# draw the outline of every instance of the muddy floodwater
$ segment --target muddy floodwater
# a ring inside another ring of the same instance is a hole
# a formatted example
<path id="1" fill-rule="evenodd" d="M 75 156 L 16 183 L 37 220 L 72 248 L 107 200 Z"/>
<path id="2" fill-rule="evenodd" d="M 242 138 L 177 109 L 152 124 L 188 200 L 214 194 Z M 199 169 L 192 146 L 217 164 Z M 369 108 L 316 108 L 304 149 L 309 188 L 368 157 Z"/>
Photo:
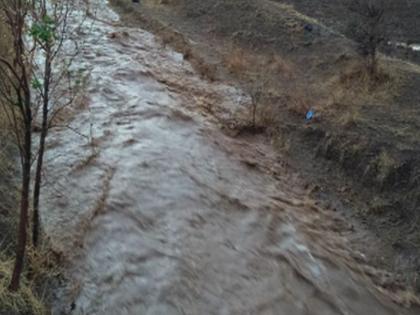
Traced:
<path id="1" fill-rule="evenodd" d="M 352 229 L 334 213 L 315 206 L 297 177 L 263 141 L 232 138 L 222 132 L 214 113 L 227 118 L 243 110 L 250 98 L 239 89 L 219 82 L 209 82 L 201 78 L 183 57 L 165 46 L 151 34 L 140 29 L 122 26 L 104 0 L 91 3 L 98 17 L 78 33 L 84 44 L 75 66 L 82 72 L 90 74 L 84 104 L 70 123 L 71 128 L 56 129 L 50 134 L 43 213 L 44 226 L 56 247 L 61 248 L 69 259 L 68 266 L 69 285 L 57 293 L 54 314 L 121 315 L 129 314 L 164 315 L 226 315 L 230 314 L 315 315 L 389 315 L 420 314 L 394 304 L 388 294 L 381 293 L 367 275 L 363 255 L 350 251 L 345 235 Z M 369 269 L 371 275 L 381 272 Z"/>

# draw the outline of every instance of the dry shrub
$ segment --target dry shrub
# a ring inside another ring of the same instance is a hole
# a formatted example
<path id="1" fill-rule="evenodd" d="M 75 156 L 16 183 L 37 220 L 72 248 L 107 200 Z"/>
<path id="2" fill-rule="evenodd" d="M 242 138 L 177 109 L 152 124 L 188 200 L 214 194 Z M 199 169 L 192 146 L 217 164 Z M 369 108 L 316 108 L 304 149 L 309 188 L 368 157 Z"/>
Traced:
<path id="1" fill-rule="evenodd" d="M 159 37 L 161 41 L 163 46 L 171 46 L 177 51 L 184 54 L 185 55 L 187 50 L 191 47 L 188 41 L 183 34 L 177 31 L 171 30 L 164 27 L 163 27 L 159 33 Z"/>
<path id="2" fill-rule="evenodd" d="M 270 81 L 270 79 L 279 78 L 291 79 L 296 77 L 296 67 L 291 62 L 276 54 L 269 55 L 269 56 L 261 54 L 242 48 L 234 48 L 229 54 L 225 56 L 223 62 L 225 67 L 229 70 L 231 74 L 238 76 L 249 74 L 262 78 L 266 81 Z"/>
<path id="3" fill-rule="evenodd" d="M 294 64 L 277 54 L 266 55 L 262 54 L 258 54 L 253 51 L 240 48 L 235 48 L 224 59 L 224 64 L 231 74 L 243 80 L 251 97 L 250 108 L 250 125 L 259 130 L 269 128 L 274 126 L 279 122 L 280 112 L 279 107 L 284 106 L 290 106 L 291 109 L 300 113 L 304 113 L 308 108 L 308 100 L 301 98 L 302 92 L 297 92 L 301 89 L 291 88 L 297 77 L 297 71 Z M 244 125 L 248 126 L 249 122 Z"/>
<path id="4" fill-rule="evenodd" d="M 371 92 L 374 92 L 378 89 L 382 88 L 392 81 L 393 79 L 390 74 L 386 71 L 384 67 L 379 67 L 377 71 L 373 75 L 369 72 L 367 67 L 364 62 L 357 60 L 349 65 L 349 66 L 343 69 L 339 76 L 339 83 L 346 87 L 350 88 L 351 87 Z"/>
<path id="5" fill-rule="evenodd" d="M 245 54 L 243 49 L 236 48 L 229 55 L 225 56 L 224 61 L 224 63 L 227 69 L 233 74 L 240 74 L 244 72 L 249 71 L 250 68 L 252 63 L 249 57 Z"/>
<path id="6" fill-rule="evenodd" d="M 212 82 L 216 80 L 217 78 L 217 66 L 213 64 L 209 64 L 203 61 L 203 60 L 199 58 L 195 58 L 191 60 L 191 63 L 196 71 L 198 71 L 202 78 L 204 78 Z"/>
<path id="7" fill-rule="evenodd" d="M 318 90 L 328 91 L 328 95 L 325 97 L 324 106 L 320 109 L 325 115 L 335 116 L 338 112 L 341 116 L 337 121 L 340 125 L 349 126 L 361 119 L 361 115 L 359 112 L 360 107 L 369 104 L 372 106 L 386 106 L 390 104 L 395 96 L 397 96 L 402 82 L 402 76 L 390 64 L 384 62 L 379 65 L 377 73 L 373 76 L 370 74 L 368 69 L 362 59 L 353 59 L 343 65 L 340 71 L 329 79 L 319 84 Z"/>
<path id="8" fill-rule="evenodd" d="M 302 116 L 310 109 L 315 107 L 315 106 L 312 101 L 312 99 L 308 96 L 306 91 L 298 87 L 296 87 L 290 91 L 286 94 L 287 100 L 287 107 L 289 111 L 298 115 Z"/>
<path id="9" fill-rule="evenodd" d="M 49 314 L 49 311 L 45 305 L 49 295 L 48 291 L 51 285 L 57 281 L 61 274 L 58 265 L 60 259 L 46 244 L 44 246 L 36 250 L 32 248 L 28 249 L 27 262 L 28 269 L 25 272 L 25 277 L 22 278 L 20 288 L 16 293 L 12 293 L 7 289 L 10 282 L 14 259 L 4 252 L 0 252 L 0 315 L 24 314 L 43 315 Z"/>
<path id="10" fill-rule="evenodd" d="M 259 125 L 268 127 L 272 127 L 276 125 L 281 119 L 279 110 L 275 103 L 273 103 L 269 100 L 263 100 L 261 106 L 258 117 L 258 121 Z"/>
<path id="11" fill-rule="evenodd" d="M 358 122 L 362 120 L 361 114 L 357 107 L 351 107 L 347 108 L 346 112 L 342 113 L 337 120 L 336 120 L 339 125 L 344 127 L 347 128 L 355 126 Z"/>
<path id="12" fill-rule="evenodd" d="M 393 71 L 388 64 L 383 63 L 379 65 L 377 72 L 373 75 L 370 74 L 365 64 L 362 60 L 358 59 L 347 64 L 337 76 L 333 77 L 331 83 L 331 87 L 338 97 L 336 101 L 341 101 L 347 103 L 367 103 L 365 102 L 374 103 L 379 101 L 382 102 L 388 100 L 397 94 L 401 77 Z"/>
<path id="13" fill-rule="evenodd" d="M 261 129 L 272 131 L 278 127 L 282 122 L 284 109 L 299 116 L 303 117 L 309 109 L 317 109 L 318 107 L 317 102 L 310 95 L 310 93 L 301 86 L 294 85 L 290 86 L 284 85 L 277 88 L 276 92 L 272 90 L 268 87 L 261 93 L 261 97 L 256 100 L 253 98 L 251 109 L 251 122 L 253 122 L 252 111 L 256 109 L 255 123 L 251 123 Z"/>

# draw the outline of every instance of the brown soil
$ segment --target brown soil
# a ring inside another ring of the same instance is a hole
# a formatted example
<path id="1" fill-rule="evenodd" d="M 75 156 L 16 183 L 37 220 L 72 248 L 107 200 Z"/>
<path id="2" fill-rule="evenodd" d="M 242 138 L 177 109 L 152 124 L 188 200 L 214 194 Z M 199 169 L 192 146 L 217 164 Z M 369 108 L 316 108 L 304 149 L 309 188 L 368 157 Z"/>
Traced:
<path id="1" fill-rule="evenodd" d="M 419 141 L 420 113 L 419 100 L 420 66 L 403 61 L 383 57 L 381 61 L 381 73 L 374 83 L 368 78 L 351 41 L 341 35 L 347 14 L 344 8 L 339 10 L 328 1 L 217 0 L 213 1 L 189 0 L 143 1 L 141 5 L 134 5 L 128 0 L 111 0 L 126 20 L 159 34 L 163 41 L 181 52 L 207 78 L 213 80 L 235 80 L 253 95 L 258 91 L 263 94 L 258 99 L 258 123 L 263 126 L 266 134 L 281 151 L 289 153 L 290 161 L 313 188 L 313 195 L 332 210 L 342 211 L 355 225 L 355 244 L 368 244 L 375 248 L 369 251 L 372 263 L 402 275 L 409 284 L 420 286 L 417 280 L 420 269 L 420 236 L 418 232 L 420 197 L 419 181 L 420 167 L 420 145 Z M 242 130 L 250 124 L 246 117 L 234 117 L 226 125 L 227 129 Z M 309 108 L 315 109 L 315 118 L 308 123 L 303 116 Z M 294 4 L 300 10 L 322 20 L 324 24 L 297 11 L 285 2 Z M 313 25 L 313 31 L 309 33 L 304 30 L 306 24 Z M 409 25 L 415 25 L 415 15 L 407 19 Z M 401 5 L 401 15 L 409 12 Z M 416 36 L 414 30 L 406 37 Z M 245 133 L 233 132 L 240 137 Z M 362 243 L 357 238 L 364 238 Z"/>

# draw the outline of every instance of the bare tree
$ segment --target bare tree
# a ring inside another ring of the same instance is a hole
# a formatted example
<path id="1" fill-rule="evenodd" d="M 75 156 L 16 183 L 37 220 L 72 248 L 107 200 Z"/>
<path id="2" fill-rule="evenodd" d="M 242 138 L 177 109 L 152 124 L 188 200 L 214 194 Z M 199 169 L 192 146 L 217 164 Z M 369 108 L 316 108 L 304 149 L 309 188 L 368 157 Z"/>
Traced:
<path id="1" fill-rule="evenodd" d="M 264 129 L 263 122 L 263 116 L 264 112 L 267 108 L 267 98 L 271 96 L 270 89 L 270 82 L 273 78 L 278 72 L 278 65 L 276 65 L 276 60 L 270 59 L 264 62 L 265 71 L 262 73 L 258 72 L 250 73 L 252 77 L 248 87 L 250 95 L 251 100 L 250 105 L 250 126 L 256 133 L 260 130 Z"/>
<path id="2" fill-rule="evenodd" d="M 386 40 L 387 27 L 385 15 L 386 11 L 386 0 L 350 0 L 348 4 L 349 10 L 355 14 L 355 20 L 349 25 L 348 30 L 352 38 L 357 42 L 360 53 L 366 58 L 369 73 L 373 76 L 377 73 L 377 54 L 379 45 Z"/>
<path id="3" fill-rule="evenodd" d="M 35 171 L 33 196 L 32 239 L 34 247 L 38 246 L 40 230 L 40 216 L 39 207 L 46 139 L 53 118 L 65 107 L 71 104 L 75 95 L 67 93 L 73 90 L 73 84 L 69 75 L 69 68 L 71 64 L 72 58 L 66 62 L 63 63 L 59 56 L 64 43 L 71 39 L 68 35 L 69 31 L 69 26 L 68 21 L 74 11 L 74 7 L 75 1 L 68 0 L 64 0 L 53 2 L 48 2 L 44 0 L 33 1 L 31 13 L 32 19 L 30 34 L 34 42 L 42 53 L 38 55 L 37 66 L 32 74 L 33 89 L 37 92 L 41 113 L 40 117 L 41 123 L 37 160 Z M 58 75 L 54 75 L 53 70 L 58 59 L 61 65 Z M 78 49 L 76 49 L 70 57 L 76 57 Z M 63 92 L 68 96 L 64 97 L 61 92 Z M 65 79 L 67 84 L 62 84 Z"/>

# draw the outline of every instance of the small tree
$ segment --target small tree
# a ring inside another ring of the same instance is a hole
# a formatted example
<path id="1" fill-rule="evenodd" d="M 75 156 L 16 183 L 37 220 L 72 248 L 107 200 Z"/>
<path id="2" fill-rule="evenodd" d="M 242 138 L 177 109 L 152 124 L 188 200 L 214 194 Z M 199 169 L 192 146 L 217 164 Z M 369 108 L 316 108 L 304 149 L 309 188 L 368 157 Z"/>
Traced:
<path id="1" fill-rule="evenodd" d="M 273 75 L 273 70 L 269 62 L 264 62 L 267 69 L 264 73 L 260 73 L 256 72 L 254 73 L 250 73 L 252 79 L 249 83 L 249 91 L 251 100 L 250 105 L 250 127 L 255 130 L 257 130 L 264 126 L 258 124 L 261 124 L 261 116 L 264 109 L 264 99 L 268 94 L 268 89 L 270 77 Z"/>
<path id="2" fill-rule="evenodd" d="M 54 75 L 53 70 L 56 60 L 63 61 L 58 58 L 64 42 L 70 38 L 66 35 L 69 30 L 68 20 L 71 14 L 74 10 L 74 1 L 70 0 L 65 0 L 50 2 L 43 0 L 33 1 L 31 13 L 32 17 L 32 21 L 30 29 L 30 34 L 34 43 L 42 54 L 39 54 L 37 66 L 32 74 L 32 82 L 33 90 L 37 93 L 36 98 L 39 102 L 35 107 L 40 108 L 41 112 L 40 118 L 41 122 L 37 160 L 35 171 L 33 196 L 32 237 L 33 246 L 38 246 L 40 230 L 40 215 L 39 208 L 43 166 L 46 140 L 52 119 L 62 109 L 71 103 L 74 99 L 74 95 L 65 97 L 63 103 L 63 97 L 56 95 L 63 90 L 66 92 L 72 91 L 72 83 L 69 76 L 62 75 L 69 73 L 69 69 L 72 59 L 63 64 L 58 75 Z M 69 79 L 64 89 L 61 85 L 64 79 Z M 74 51 L 72 57 L 76 56 L 77 51 Z"/>
<path id="3" fill-rule="evenodd" d="M 387 28 L 385 16 L 386 10 L 385 0 L 350 0 L 348 6 L 351 12 L 355 13 L 355 19 L 349 26 L 349 32 L 352 38 L 357 42 L 360 53 L 366 58 L 366 62 L 369 74 L 374 77 L 377 73 L 377 54 L 379 45 L 386 40 L 386 30 Z"/>

